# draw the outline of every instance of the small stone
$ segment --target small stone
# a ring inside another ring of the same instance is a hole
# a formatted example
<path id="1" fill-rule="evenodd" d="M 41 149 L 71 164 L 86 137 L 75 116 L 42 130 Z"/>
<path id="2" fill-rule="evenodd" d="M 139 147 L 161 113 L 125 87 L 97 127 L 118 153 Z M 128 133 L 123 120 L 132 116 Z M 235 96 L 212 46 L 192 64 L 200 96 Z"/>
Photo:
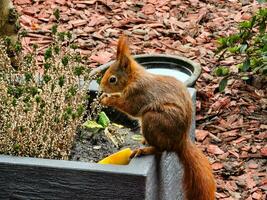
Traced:
<path id="1" fill-rule="evenodd" d="M 257 169 L 258 168 L 258 164 L 254 163 L 250 163 L 248 167 L 251 169 Z"/>
<path id="2" fill-rule="evenodd" d="M 98 145 L 99 146 L 93 146 L 93 149 L 98 150 L 102 148 L 102 147 Z"/>
<path id="3" fill-rule="evenodd" d="M 250 4 L 250 0 L 241 0 L 242 6 L 245 6 Z"/>
<path id="4" fill-rule="evenodd" d="M 135 29 L 132 31 L 134 34 L 141 35 L 146 35 L 147 33 L 147 31 L 142 29 Z"/>
<path id="5" fill-rule="evenodd" d="M 82 9 L 86 8 L 86 4 L 76 4 L 76 7 L 80 9 Z"/>
<path id="6" fill-rule="evenodd" d="M 143 13 L 147 15 L 154 14 L 156 11 L 155 6 L 151 4 L 147 4 L 143 6 L 145 7 L 142 8 Z"/>

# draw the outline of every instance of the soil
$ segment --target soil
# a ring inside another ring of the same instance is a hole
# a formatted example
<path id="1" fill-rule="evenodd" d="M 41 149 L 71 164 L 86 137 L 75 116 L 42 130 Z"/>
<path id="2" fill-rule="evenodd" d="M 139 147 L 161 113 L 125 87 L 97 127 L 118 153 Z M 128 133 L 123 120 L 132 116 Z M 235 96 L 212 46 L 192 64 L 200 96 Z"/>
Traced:
<path id="1" fill-rule="evenodd" d="M 118 146 L 115 145 L 110 138 L 106 136 L 105 131 L 102 129 L 95 133 L 91 131 L 86 128 L 80 128 L 76 136 L 73 147 L 71 151 L 70 160 L 90 162 L 97 162 L 102 159 L 120 150 L 128 147 L 134 149 L 142 145 L 138 139 L 140 138 L 140 131 L 137 130 L 133 131 L 132 129 L 125 127 L 120 127 L 112 124 L 108 127 L 109 131 L 111 129 L 115 137 L 112 137 L 118 142 Z"/>

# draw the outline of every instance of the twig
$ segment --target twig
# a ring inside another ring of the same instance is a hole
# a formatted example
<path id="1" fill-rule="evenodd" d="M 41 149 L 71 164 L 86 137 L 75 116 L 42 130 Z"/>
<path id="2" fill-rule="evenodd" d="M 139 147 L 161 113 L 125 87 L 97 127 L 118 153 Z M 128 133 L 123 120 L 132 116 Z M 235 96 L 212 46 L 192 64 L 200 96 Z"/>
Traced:
<path id="1" fill-rule="evenodd" d="M 209 135 L 213 140 L 217 142 L 221 142 L 222 140 L 213 134 L 211 133 L 209 133 Z"/>

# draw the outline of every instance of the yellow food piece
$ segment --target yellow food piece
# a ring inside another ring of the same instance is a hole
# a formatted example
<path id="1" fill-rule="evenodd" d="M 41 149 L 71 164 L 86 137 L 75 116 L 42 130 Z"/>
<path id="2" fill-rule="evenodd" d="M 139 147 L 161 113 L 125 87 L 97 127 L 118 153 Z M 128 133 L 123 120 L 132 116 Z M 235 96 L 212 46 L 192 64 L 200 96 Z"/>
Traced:
<path id="1" fill-rule="evenodd" d="M 125 148 L 127 149 L 124 149 L 109 156 L 103 159 L 98 162 L 100 164 L 110 164 L 121 165 L 125 165 L 129 164 L 130 160 L 130 156 L 132 152 L 130 148 Z"/>

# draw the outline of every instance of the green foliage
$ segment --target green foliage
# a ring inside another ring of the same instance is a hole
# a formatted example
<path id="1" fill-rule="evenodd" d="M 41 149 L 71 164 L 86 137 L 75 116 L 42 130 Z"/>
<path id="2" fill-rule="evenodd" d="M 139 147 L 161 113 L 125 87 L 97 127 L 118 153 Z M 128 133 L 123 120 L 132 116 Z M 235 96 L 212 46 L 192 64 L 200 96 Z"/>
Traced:
<path id="1" fill-rule="evenodd" d="M 46 50 L 44 56 L 45 61 L 46 61 L 50 58 L 52 57 L 52 48 L 50 47 L 47 49 Z"/>
<path id="2" fill-rule="evenodd" d="M 250 20 L 241 22 L 238 27 L 239 32 L 223 38 L 218 39 L 219 46 L 217 49 L 217 53 L 220 54 L 220 60 L 230 56 L 237 56 L 241 57 L 240 62 L 237 66 L 240 73 L 255 73 L 265 75 L 267 74 L 267 35 L 266 31 L 267 15 L 267 8 L 260 8 L 256 14 L 252 16 Z M 219 67 L 215 69 L 215 74 L 218 76 L 227 76 L 231 73 L 227 67 Z M 220 83 L 222 89 L 224 89 L 227 82 L 226 79 L 222 79 L 223 83 Z"/>
<path id="3" fill-rule="evenodd" d="M 64 76 L 60 76 L 59 79 L 58 83 L 60 87 L 64 87 L 63 86 L 65 82 L 65 76 L 63 75 Z"/>
<path id="4" fill-rule="evenodd" d="M 215 70 L 215 74 L 218 76 L 225 76 L 229 74 L 229 68 L 225 67 L 221 67 L 223 66 L 216 68 Z"/>
<path id="5" fill-rule="evenodd" d="M 68 65 L 69 61 L 69 57 L 68 56 L 64 56 L 61 61 L 62 61 L 62 64 L 66 67 Z"/>
<path id="6" fill-rule="evenodd" d="M 98 120 L 97 121 L 93 120 L 88 120 L 82 125 L 86 128 L 95 133 L 99 132 L 98 131 L 98 130 L 103 129 L 109 126 L 110 125 L 110 121 L 106 114 L 104 113 L 106 112 L 101 111 L 98 116 Z"/>
<path id="7" fill-rule="evenodd" d="M 98 124 L 102 125 L 104 128 L 108 126 L 110 123 L 110 121 L 108 117 L 105 113 L 106 112 L 101 111 L 99 115 L 98 122 Z"/>
<path id="8" fill-rule="evenodd" d="M 267 0 L 257 0 L 258 3 L 263 3 L 267 2 Z"/>
<path id="9" fill-rule="evenodd" d="M 53 14 L 54 14 L 55 17 L 58 22 L 60 19 L 60 13 L 59 9 L 56 9 Z"/>
<path id="10" fill-rule="evenodd" d="M 53 35 L 55 35 L 57 32 L 58 25 L 53 25 L 51 30 Z"/>
<path id="11" fill-rule="evenodd" d="M 75 67 L 74 72 L 75 75 L 78 76 L 82 75 L 85 69 L 83 66 L 77 66 L 79 67 Z"/>

